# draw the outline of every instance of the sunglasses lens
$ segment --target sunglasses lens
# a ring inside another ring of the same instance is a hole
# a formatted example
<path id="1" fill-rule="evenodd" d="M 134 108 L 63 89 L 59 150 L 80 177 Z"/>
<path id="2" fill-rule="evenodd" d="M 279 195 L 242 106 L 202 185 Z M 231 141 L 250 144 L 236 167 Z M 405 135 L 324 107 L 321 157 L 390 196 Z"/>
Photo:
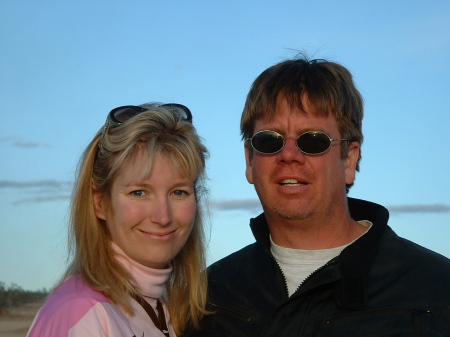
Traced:
<path id="1" fill-rule="evenodd" d="M 297 143 L 300 150 L 305 153 L 310 154 L 320 154 L 328 150 L 331 143 L 329 137 L 325 134 L 321 132 L 306 132 L 297 139 Z"/>
<path id="2" fill-rule="evenodd" d="M 120 107 L 113 110 L 111 115 L 115 122 L 122 123 L 124 123 L 135 116 L 149 109 L 137 106 L 123 106 L 125 107 Z"/>
<path id="3" fill-rule="evenodd" d="M 284 140 L 282 136 L 276 132 L 270 131 L 263 131 L 254 135 L 251 140 L 252 145 L 255 150 L 261 153 L 268 154 L 276 153 L 282 149 L 284 144 Z"/>
<path id="4" fill-rule="evenodd" d="M 192 122 L 192 115 L 189 109 L 185 106 L 180 104 L 172 103 L 167 103 L 169 104 L 164 104 L 161 106 L 169 109 L 180 119 L 186 121 Z"/>

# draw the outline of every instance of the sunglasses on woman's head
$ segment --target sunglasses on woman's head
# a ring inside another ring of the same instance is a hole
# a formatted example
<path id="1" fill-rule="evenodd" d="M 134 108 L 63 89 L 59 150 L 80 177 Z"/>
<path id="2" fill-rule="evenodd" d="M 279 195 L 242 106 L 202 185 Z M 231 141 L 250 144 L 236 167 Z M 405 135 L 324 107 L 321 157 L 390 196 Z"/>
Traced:
<path id="1" fill-rule="evenodd" d="M 125 106 L 122 106 L 112 109 L 108 115 L 105 125 L 103 129 L 101 138 L 99 144 L 99 148 L 101 148 L 103 144 L 103 140 L 106 133 L 110 128 L 116 127 L 126 122 L 130 119 L 144 112 L 149 111 L 155 108 L 154 106 L 138 106 L 129 105 Z M 192 115 L 189 109 L 185 106 L 180 104 L 173 103 L 169 103 L 160 105 L 159 107 L 163 107 L 167 109 L 173 113 L 176 117 L 183 121 L 187 121 L 192 123 Z"/>
<path id="2" fill-rule="evenodd" d="M 312 155 L 319 155 L 329 150 L 333 141 L 350 141 L 352 140 L 347 138 L 341 139 L 331 139 L 326 133 L 319 131 L 309 131 L 302 133 L 299 137 L 284 137 L 277 132 L 270 130 L 262 130 L 253 135 L 253 137 L 244 139 L 246 141 L 250 141 L 253 149 L 263 154 L 273 154 L 277 153 L 283 149 L 285 145 L 285 140 L 288 138 L 296 139 L 296 144 L 299 150 L 305 154 Z"/>

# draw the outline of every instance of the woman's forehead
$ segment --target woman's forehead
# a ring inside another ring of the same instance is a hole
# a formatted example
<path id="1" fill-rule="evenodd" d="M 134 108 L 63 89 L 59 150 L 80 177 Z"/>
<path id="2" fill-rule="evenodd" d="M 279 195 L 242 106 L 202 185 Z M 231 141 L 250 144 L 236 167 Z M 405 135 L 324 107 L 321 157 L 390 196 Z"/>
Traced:
<path id="1" fill-rule="evenodd" d="M 152 173 L 152 170 L 156 162 L 163 162 L 163 165 L 176 169 L 180 175 L 189 176 L 189 170 L 184 164 L 180 156 L 170 153 L 165 153 L 161 151 L 151 152 L 143 148 L 140 148 L 130 155 L 130 157 L 123 163 L 122 167 L 118 169 L 117 175 L 125 174 L 131 177 L 134 177 L 138 179 L 144 179 L 150 177 Z"/>

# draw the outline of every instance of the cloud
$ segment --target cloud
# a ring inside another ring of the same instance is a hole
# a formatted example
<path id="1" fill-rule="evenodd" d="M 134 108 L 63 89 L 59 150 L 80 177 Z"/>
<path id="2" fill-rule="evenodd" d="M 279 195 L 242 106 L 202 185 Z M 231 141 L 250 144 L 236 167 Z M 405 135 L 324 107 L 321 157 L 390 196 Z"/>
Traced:
<path id="1" fill-rule="evenodd" d="M 56 201 L 65 201 L 70 199 L 70 195 L 55 195 L 57 196 L 38 197 L 21 199 L 13 202 L 12 204 L 15 205 L 19 205 L 27 203 L 38 203 Z"/>
<path id="2" fill-rule="evenodd" d="M 210 202 L 210 206 L 215 209 L 222 210 L 250 210 L 259 209 L 261 208 L 261 204 L 259 200 L 255 199 L 249 199 L 245 200 L 236 200 L 222 201 L 218 202 L 216 201 L 212 201 Z"/>
<path id="3" fill-rule="evenodd" d="M 10 137 L 0 137 L 0 143 L 5 143 L 13 141 L 18 139 L 18 137 L 8 136 Z"/>
<path id="4" fill-rule="evenodd" d="M 34 196 L 16 200 L 11 203 L 14 205 L 19 205 L 27 203 L 37 203 L 57 201 L 66 200 L 70 200 L 70 191 L 72 188 L 72 183 L 68 181 L 49 180 L 35 181 L 28 181 L 24 182 L 16 181 L 0 180 L 0 189 L 20 190 L 24 190 L 26 191 L 25 195 L 33 194 Z"/>
<path id="5" fill-rule="evenodd" d="M 28 148 L 47 147 L 45 148 L 51 147 L 50 145 L 43 143 L 34 142 L 30 141 L 25 141 L 22 139 L 16 136 L 12 136 L 8 137 L 4 137 L 0 138 L 0 144 L 3 143 L 9 143 L 11 146 L 16 147 L 24 148 Z"/>
<path id="6" fill-rule="evenodd" d="M 411 205 L 389 206 L 385 207 L 392 213 L 433 213 L 450 212 L 450 205 L 438 204 L 431 205 L 421 204 L 417 204 L 415 205 Z M 246 199 L 244 200 L 237 200 L 221 201 L 219 202 L 215 201 L 211 201 L 210 205 L 213 209 L 220 210 L 249 210 L 261 209 L 261 205 L 259 199 Z"/>
<path id="7" fill-rule="evenodd" d="M 70 188 L 72 185 L 72 183 L 67 181 L 48 180 L 36 181 L 22 182 L 14 181 L 0 180 L 0 188 L 11 188 L 15 189 L 34 188 L 38 187 L 39 188 Z"/>
<path id="8" fill-rule="evenodd" d="M 16 141 L 11 144 L 15 147 L 28 148 L 45 147 L 49 147 L 51 146 L 47 144 L 43 144 L 32 142 Z"/>
<path id="9" fill-rule="evenodd" d="M 387 207 L 390 212 L 395 213 L 431 213 L 450 212 L 450 205 L 439 204 L 435 204 L 433 205 L 411 205 L 393 206 L 389 206 Z"/>

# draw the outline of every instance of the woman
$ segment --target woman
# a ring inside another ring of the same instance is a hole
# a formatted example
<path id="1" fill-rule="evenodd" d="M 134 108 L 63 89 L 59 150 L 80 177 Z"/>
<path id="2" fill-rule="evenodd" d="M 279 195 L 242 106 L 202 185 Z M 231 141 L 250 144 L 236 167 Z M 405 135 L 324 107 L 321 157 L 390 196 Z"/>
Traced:
<path id="1" fill-rule="evenodd" d="M 49 337 L 74 336 L 110 336 L 130 337 L 175 336 L 182 333 L 188 323 L 196 327 L 205 311 L 206 285 L 203 226 L 200 200 L 204 192 L 204 174 L 207 151 L 192 125 L 192 115 L 187 107 L 176 104 L 145 104 L 141 106 L 119 107 L 111 111 L 104 126 L 88 146 L 80 163 L 72 202 L 70 235 L 73 260 L 59 286 L 55 289 L 39 312 L 28 333 L 28 337 L 45 336 Z"/>

